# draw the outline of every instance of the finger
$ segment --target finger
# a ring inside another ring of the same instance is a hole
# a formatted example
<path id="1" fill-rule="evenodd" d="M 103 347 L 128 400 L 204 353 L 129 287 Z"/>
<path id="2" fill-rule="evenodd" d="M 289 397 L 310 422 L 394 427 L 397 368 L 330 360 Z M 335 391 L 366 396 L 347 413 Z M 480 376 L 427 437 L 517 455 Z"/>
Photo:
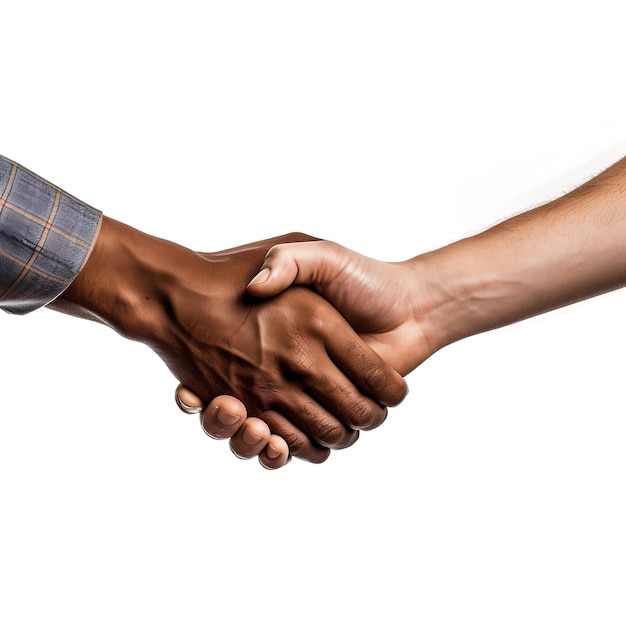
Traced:
<path id="1" fill-rule="evenodd" d="M 181 383 L 176 387 L 175 394 L 175 399 L 178 407 L 184 412 L 188 414 L 196 414 L 201 412 L 203 408 L 203 402 L 197 395 Z"/>
<path id="2" fill-rule="evenodd" d="M 230 447 L 232 452 L 240 459 L 248 459 L 259 455 L 269 442 L 271 433 L 267 424 L 258 418 L 252 417 L 248 417 L 240 428 L 230 439 Z"/>
<path id="3" fill-rule="evenodd" d="M 269 427 L 272 433 L 280 436 L 287 444 L 289 450 L 293 457 L 316 464 L 322 463 L 327 460 L 330 454 L 330 449 L 316 443 L 310 438 L 291 421 L 275 410 L 269 410 L 262 413 L 261 418 Z"/>
<path id="4" fill-rule="evenodd" d="M 327 393 L 332 392 L 338 401 L 343 396 L 337 385 L 331 382 L 322 385 L 320 378 L 326 380 L 328 367 L 308 371 L 304 374 L 298 373 L 292 363 L 291 374 L 298 379 L 297 388 L 286 389 L 272 399 L 272 408 L 277 411 L 297 429 L 313 442 L 324 448 L 337 450 L 347 448 L 354 444 L 358 437 L 358 433 L 344 421 L 345 413 L 328 411 L 324 403 Z M 370 399 L 362 396 L 346 381 L 354 398 L 359 397 L 365 405 L 377 405 L 379 410 L 385 410 Z M 332 376 L 333 380 L 345 378 L 341 372 L 335 371 Z M 270 425 L 271 431 L 284 437 L 283 432 L 277 431 Z M 294 455 L 298 455 L 291 442 L 287 440 Z M 314 394 L 319 394 L 321 401 L 315 399 Z M 348 403 L 343 408 L 347 411 Z"/>
<path id="5" fill-rule="evenodd" d="M 406 394 L 404 379 L 364 343 L 341 315 L 317 295 L 301 287 L 294 287 L 277 298 L 282 302 L 296 301 L 301 317 L 311 321 L 298 341 L 280 355 L 282 369 L 290 383 L 268 390 L 268 406 L 292 422 L 318 444 L 326 448 L 341 449 L 353 444 L 356 439 L 355 430 L 375 427 L 384 421 L 387 412 L 383 402 L 393 402 Z M 389 390 L 385 385 L 399 385 L 400 391 Z M 291 450 L 295 453 L 291 442 L 287 440 Z M 383 389 L 378 389 L 377 384 L 383 384 Z M 337 359 L 333 353 L 340 353 Z"/>
<path id="6" fill-rule="evenodd" d="M 318 409 L 317 416 L 304 413 L 292 418 L 291 407 L 284 407 L 283 412 L 298 423 L 315 441 L 333 449 L 345 448 L 352 444 L 354 431 L 363 430 L 370 430 L 379 426 L 385 421 L 388 411 L 387 407 L 366 394 L 331 361 L 327 366 L 309 370 L 307 374 L 298 377 L 299 383 L 306 392 L 324 407 L 324 412 Z"/>
<path id="7" fill-rule="evenodd" d="M 260 271 L 249 283 L 247 289 L 250 294 L 259 297 L 267 297 L 274 296 L 293 284 L 307 284 L 316 285 L 332 279 L 332 275 L 341 270 L 341 260 L 338 252 L 343 248 L 334 242 L 320 241 L 321 242 L 291 243 L 276 245 L 269 250 Z"/>
<path id="8" fill-rule="evenodd" d="M 395 406 L 402 402 L 408 393 L 408 385 L 402 376 L 382 359 L 374 350 L 358 337 L 354 331 L 346 331 L 344 318 L 339 317 L 328 321 L 328 326 L 325 333 L 325 342 L 329 356 L 335 364 L 356 386 L 365 395 L 386 406 Z"/>
<path id="9" fill-rule="evenodd" d="M 260 464 L 268 470 L 277 469 L 286 465 L 291 459 L 287 442 L 281 437 L 271 433 L 268 443 L 258 456 Z"/>
<path id="10" fill-rule="evenodd" d="M 241 401 L 231 396 L 223 395 L 213 399 L 210 404 L 206 407 L 201 416 L 201 425 L 206 434 L 215 439 L 224 439 L 233 437 L 246 421 L 247 415 L 247 411 L 245 406 Z"/>
<path id="11" fill-rule="evenodd" d="M 292 413 L 296 395 L 283 393 L 281 398 L 273 398 L 272 405 L 293 421 L 316 442 L 332 449 L 346 447 L 346 436 L 355 430 L 372 429 L 383 423 L 387 416 L 387 406 L 399 403 L 407 394 L 407 385 L 403 378 L 363 341 L 338 313 L 329 314 L 316 316 L 318 340 L 313 347 L 305 344 L 290 352 L 288 366 L 291 378 L 306 392 L 306 398 L 315 400 L 325 410 L 315 409 L 314 402 L 310 408 L 305 405 L 298 407 L 298 412 Z M 324 354 L 315 351 L 322 350 Z"/>
<path id="12" fill-rule="evenodd" d="M 256 418 L 246 418 L 245 406 L 232 396 L 222 396 L 217 398 L 206 408 L 203 427 L 210 437 L 221 439 L 230 437 L 228 433 L 234 428 L 238 428 L 230 439 L 230 447 L 234 454 L 240 458 L 247 459 L 258 455 L 260 464 L 267 469 L 277 469 L 287 464 L 291 458 L 289 447 L 286 441 L 280 436 L 270 433 L 269 428 L 265 422 Z M 202 411 L 203 404 L 200 398 L 184 385 L 179 384 L 176 389 L 175 397 L 178 405 L 185 413 L 194 414 Z"/>

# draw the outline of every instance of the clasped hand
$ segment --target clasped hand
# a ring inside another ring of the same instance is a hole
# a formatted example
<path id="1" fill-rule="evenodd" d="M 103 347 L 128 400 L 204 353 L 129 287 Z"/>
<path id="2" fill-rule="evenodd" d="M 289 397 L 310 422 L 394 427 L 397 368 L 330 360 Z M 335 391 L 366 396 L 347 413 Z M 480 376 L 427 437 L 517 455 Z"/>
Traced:
<path id="1" fill-rule="evenodd" d="M 408 285 L 415 285 L 419 278 L 419 268 L 411 263 L 388 263 L 369 258 L 328 240 L 303 243 L 284 243 L 271 248 L 265 258 L 261 271 L 247 286 L 247 293 L 261 298 L 284 297 L 297 288 L 290 285 L 309 285 L 335 306 L 358 333 L 361 338 L 400 373 L 407 374 L 435 351 L 434 344 L 426 330 L 429 306 L 425 288 L 421 292 L 425 295 L 417 304 Z M 261 464 L 270 469 L 281 468 L 289 459 L 289 447 L 276 433 L 280 433 L 277 423 L 248 416 L 246 405 L 236 398 L 222 395 L 216 398 L 207 406 L 189 388 L 179 385 L 176 391 L 179 406 L 186 411 L 202 410 L 201 422 L 206 433 L 215 438 L 230 439 L 230 447 L 238 457 L 249 458 L 258 455 Z M 353 428 L 375 427 L 378 423 L 352 425 Z M 247 406 L 253 416 L 255 411 Z"/>
<path id="2" fill-rule="evenodd" d="M 296 287 L 268 300 L 259 300 L 246 292 L 246 285 L 257 272 L 267 252 L 276 244 L 313 239 L 305 235 L 292 234 L 213 253 L 197 253 L 170 241 L 152 237 L 105 216 L 93 253 L 84 269 L 56 304 L 57 308 L 107 324 L 123 336 L 151 346 L 181 383 L 195 392 L 204 405 L 218 395 L 229 394 L 243 401 L 249 410 L 287 443 L 292 455 L 313 462 L 323 462 L 331 450 L 348 447 L 357 439 L 359 430 L 378 426 L 387 416 L 387 407 L 398 404 L 406 395 L 407 385 L 401 376 L 366 344 L 330 303 L 308 288 Z"/>

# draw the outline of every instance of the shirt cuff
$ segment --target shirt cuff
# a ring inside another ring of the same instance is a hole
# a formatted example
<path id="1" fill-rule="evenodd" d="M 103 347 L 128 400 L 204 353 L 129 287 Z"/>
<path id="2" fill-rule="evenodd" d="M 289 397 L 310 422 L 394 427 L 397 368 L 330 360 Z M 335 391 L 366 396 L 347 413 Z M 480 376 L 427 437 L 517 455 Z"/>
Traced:
<path id="1" fill-rule="evenodd" d="M 0 308 L 9 313 L 26 314 L 48 304 L 61 295 L 82 269 L 94 245 L 102 219 L 102 213 L 68 194 L 12 161 L 0 156 Z"/>

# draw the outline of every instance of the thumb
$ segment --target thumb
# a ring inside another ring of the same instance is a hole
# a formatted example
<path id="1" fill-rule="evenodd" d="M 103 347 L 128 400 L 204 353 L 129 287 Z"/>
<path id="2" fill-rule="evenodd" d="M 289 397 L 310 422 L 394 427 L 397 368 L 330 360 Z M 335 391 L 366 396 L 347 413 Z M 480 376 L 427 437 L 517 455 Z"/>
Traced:
<path id="1" fill-rule="evenodd" d="M 260 271 L 250 282 L 247 287 L 247 291 L 252 295 L 259 297 L 268 297 L 273 296 L 283 291 L 293 284 L 304 284 L 319 287 L 322 281 L 327 279 L 333 268 L 333 255 L 328 254 L 332 242 L 322 241 L 306 242 L 279 244 L 269 250 Z"/>

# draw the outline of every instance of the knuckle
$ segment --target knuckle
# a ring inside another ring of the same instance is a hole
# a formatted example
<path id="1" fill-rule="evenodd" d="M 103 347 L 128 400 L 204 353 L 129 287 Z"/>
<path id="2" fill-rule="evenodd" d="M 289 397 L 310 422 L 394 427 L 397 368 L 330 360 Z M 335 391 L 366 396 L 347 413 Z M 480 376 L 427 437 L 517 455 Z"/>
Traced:
<path id="1" fill-rule="evenodd" d="M 408 393 L 408 387 L 405 380 L 401 376 L 396 374 L 391 368 L 382 364 L 363 369 L 361 373 L 364 388 L 370 396 L 378 402 L 387 406 L 395 406 L 401 403 Z"/>
<path id="2" fill-rule="evenodd" d="M 328 448 L 337 450 L 345 448 L 354 443 L 353 431 L 347 428 L 338 421 L 329 420 L 321 424 L 315 438 L 318 443 Z"/>
<path id="3" fill-rule="evenodd" d="M 377 365 L 366 369 L 363 373 L 363 378 L 368 389 L 375 394 L 378 394 L 386 390 L 389 384 L 389 380 L 386 369 L 381 365 Z"/>
<path id="4" fill-rule="evenodd" d="M 302 342 L 294 347 L 290 355 L 290 362 L 289 364 L 292 374 L 299 379 L 303 378 L 309 375 L 314 363 L 314 359 L 307 345 Z"/>
<path id="5" fill-rule="evenodd" d="M 386 407 L 382 407 L 382 411 L 378 419 L 374 420 L 367 425 L 362 427 L 362 430 L 368 431 L 377 428 L 384 423 L 388 415 L 388 411 Z"/>
<path id="6" fill-rule="evenodd" d="M 266 255 L 266 259 L 272 261 L 279 261 L 285 252 L 284 248 L 284 244 L 280 243 L 271 247 L 268 251 Z"/>
<path id="7" fill-rule="evenodd" d="M 384 420 L 385 411 L 383 407 L 372 402 L 362 401 L 352 405 L 348 419 L 348 424 L 353 428 L 361 430 L 373 428 Z"/>
<path id="8" fill-rule="evenodd" d="M 314 332 L 319 336 L 325 336 L 327 329 L 327 313 L 320 308 L 314 312 L 314 313 L 311 317 L 311 327 Z"/>

